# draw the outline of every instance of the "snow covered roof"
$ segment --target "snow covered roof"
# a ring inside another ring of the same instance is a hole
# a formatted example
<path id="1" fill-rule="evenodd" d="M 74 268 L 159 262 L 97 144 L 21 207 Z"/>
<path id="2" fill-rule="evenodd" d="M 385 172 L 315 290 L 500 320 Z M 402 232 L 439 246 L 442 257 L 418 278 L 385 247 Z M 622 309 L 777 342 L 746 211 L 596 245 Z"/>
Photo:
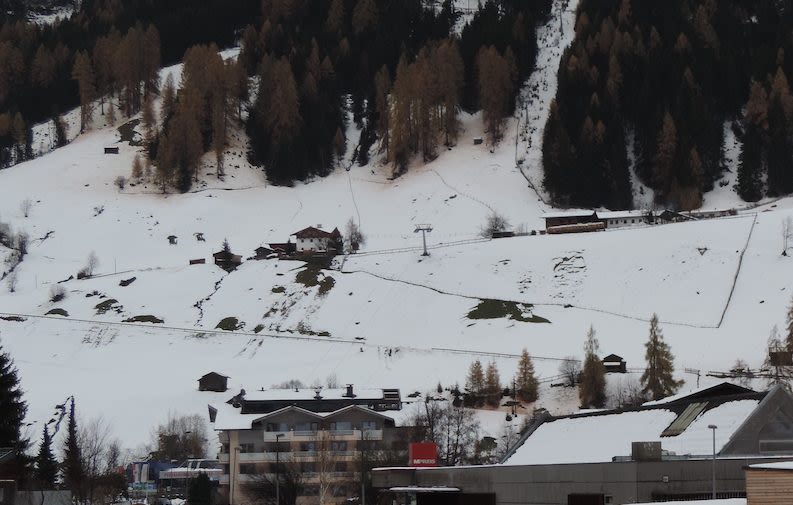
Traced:
<path id="1" fill-rule="evenodd" d="M 646 212 L 642 210 L 625 210 L 623 211 L 597 211 L 598 218 L 605 219 L 618 219 L 644 217 L 646 214 Z"/>
<path id="2" fill-rule="evenodd" d="M 511 465 L 552 464 L 609 462 L 615 457 L 631 455 L 631 442 L 660 442 L 663 450 L 679 455 L 703 456 L 711 454 L 713 433 L 707 426 L 716 424 L 716 449 L 719 453 L 756 409 L 765 393 L 753 393 L 732 399 L 718 398 L 707 401 L 644 406 L 635 409 L 598 412 L 550 419 L 531 432 L 504 464 Z M 686 412 L 692 412 L 686 408 L 697 403 L 702 406 L 701 411 L 677 427 L 679 434 L 672 436 L 662 436 L 667 429 Z"/>
<path id="3" fill-rule="evenodd" d="M 692 389 L 654 401 L 646 402 L 642 405 L 647 406 L 661 405 L 693 399 L 700 397 L 705 397 L 724 396 L 740 394 L 753 393 L 753 390 L 737 385 L 727 381 L 723 381 L 718 383 Z"/>
<path id="4" fill-rule="evenodd" d="M 315 412 L 296 406 L 288 406 L 266 414 L 258 413 L 254 414 L 248 413 L 241 413 L 239 408 L 224 403 L 210 406 L 217 410 L 213 428 L 218 431 L 251 429 L 254 422 L 261 421 L 289 411 L 299 412 L 316 419 L 322 419 L 331 418 L 348 412 L 352 410 L 358 410 L 385 419 L 392 420 L 395 426 L 402 426 L 410 417 L 404 410 L 386 411 L 375 411 L 359 405 L 351 405 L 329 412 Z"/>
<path id="5" fill-rule="evenodd" d="M 317 394 L 317 389 L 311 388 L 294 388 L 292 389 L 263 389 L 256 391 L 246 391 L 244 397 L 246 401 L 296 400 L 294 401 L 314 399 Z M 384 394 L 383 389 L 361 389 L 355 388 L 353 392 L 355 399 L 384 399 Z M 319 395 L 324 399 L 343 399 L 348 398 L 346 388 L 331 388 L 319 390 Z"/>
<path id="6" fill-rule="evenodd" d="M 292 234 L 298 238 L 331 238 L 340 236 L 339 228 L 334 228 L 333 232 L 328 232 L 315 227 L 308 227 L 303 229 Z"/>
<path id="7" fill-rule="evenodd" d="M 567 210 L 565 211 L 561 211 L 544 213 L 540 217 L 544 219 L 562 218 L 579 217 L 587 217 L 591 216 L 595 214 L 595 210 Z"/>
<path id="8" fill-rule="evenodd" d="M 772 470 L 789 471 L 793 471 L 793 461 L 782 461 L 784 462 L 764 463 L 749 465 L 749 469 L 756 470 Z"/>

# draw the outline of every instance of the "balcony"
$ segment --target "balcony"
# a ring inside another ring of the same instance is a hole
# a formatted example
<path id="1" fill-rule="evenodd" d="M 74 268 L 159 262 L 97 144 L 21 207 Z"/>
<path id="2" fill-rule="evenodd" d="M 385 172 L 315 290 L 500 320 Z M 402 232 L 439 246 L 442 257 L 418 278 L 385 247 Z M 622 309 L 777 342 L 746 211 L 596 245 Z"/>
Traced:
<path id="1" fill-rule="evenodd" d="M 303 431 L 263 432 L 262 439 L 265 442 L 290 442 L 296 440 L 317 439 L 323 436 L 327 436 L 332 439 L 341 440 L 371 440 L 378 441 L 383 439 L 383 430 L 362 430 L 355 429 L 353 430 L 335 430 Z"/>

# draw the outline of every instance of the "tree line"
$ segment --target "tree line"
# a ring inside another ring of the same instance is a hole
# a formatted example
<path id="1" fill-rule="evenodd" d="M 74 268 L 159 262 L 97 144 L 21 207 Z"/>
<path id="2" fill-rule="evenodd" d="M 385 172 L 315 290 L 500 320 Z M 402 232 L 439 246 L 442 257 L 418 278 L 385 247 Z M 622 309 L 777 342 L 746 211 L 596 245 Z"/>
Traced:
<path id="1" fill-rule="evenodd" d="M 223 47 L 232 45 L 235 41 L 235 31 L 256 15 L 259 5 L 257 0 L 241 0 L 230 10 L 222 0 L 133 0 L 121 2 L 117 0 L 83 0 L 70 18 L 51 25 L 39 25 L 26 21 L 25 2 L 9 2 L 0 13 L 0 166 L 8 166 L 33 156 L 29 126 L 50 119 L 55 119 L 56 130 L 59 126 L 58 115 L 83 103 L 91 96 L 101 99 L 109 94 L 114 80 L 118 85 L 117 90 L 133 88 L 126 85 L 140 75 L 139 68 L 147 52 L 141 45 L 152 42 L 150 30 L 154 29 L 160 38 L 156 43 L 162 55 L 146 61 L 159 67 L 161 63 L 170 64 L 181 58 L 187 48 L 197 43 L 214 43 Z M 94 91 L 89 85 L 78 89 L 78 82 L 86 83 L 93 77 Z M 129 38 L 129 30 L 141 31 L 139 39 Z M 66 142 L 61 132 L 57 132 L 56 146 Z M 129 96 L 129 105 L 139 109 L 135 96 Z M 86 57 L 91 59 L 93 76 L 87 71 Z"/>
<path id="2" fill-rule="evenodd" d="M 687 211 L 701 206 L 703 192 L 710 190 L 724 171 L 724 122 L 736 120 L 735 132 L 743 144 L 737 192 L 746 200 L 755 200 L 764 195 L 786 194 L 793 191 L 793 174 L 788 167 L 793 158 L 790 124 L 793 110 L 787 80 L 793 73 L 792 45 L 793 7 L 790 1 L 688 0 L 653 2 L 583 0 L 578 7 L 574 41 L 562 56 L 558 72 L 558 90 L 547 120 L 543 140 L 544 184 L 556 204 L 588 207 L 629 208 L 633 206 L 627 152 L 635 154 L 635 174 L 655 192 L 656 203 Z"/>

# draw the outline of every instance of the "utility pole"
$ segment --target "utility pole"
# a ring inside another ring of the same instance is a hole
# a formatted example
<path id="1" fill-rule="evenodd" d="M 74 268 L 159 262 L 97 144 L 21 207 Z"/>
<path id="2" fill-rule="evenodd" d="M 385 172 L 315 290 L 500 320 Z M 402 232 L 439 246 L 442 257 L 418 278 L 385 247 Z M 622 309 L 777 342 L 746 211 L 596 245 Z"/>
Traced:
<path id="1" fill-rule="evenodd" d="M 415 233 L 421 232 L 423 240 L 423 251 L 422 256 L 429 256 L 427 248 L 426 237 L 426 233 L 432 232 L 434 230 L 430 224 L 417 224 L 414 230 L 414 234 Z"/>
<path id="2" fill-rule="evenodd" d="M 716 427 L 715 425 L 711 425 L 712 430 L 713 434 L 713 449 L 712 472 L 712 499 L 716 500 L 717 495 L 716 488 L 716 462 L 715 439 L 715 435 Z"/>

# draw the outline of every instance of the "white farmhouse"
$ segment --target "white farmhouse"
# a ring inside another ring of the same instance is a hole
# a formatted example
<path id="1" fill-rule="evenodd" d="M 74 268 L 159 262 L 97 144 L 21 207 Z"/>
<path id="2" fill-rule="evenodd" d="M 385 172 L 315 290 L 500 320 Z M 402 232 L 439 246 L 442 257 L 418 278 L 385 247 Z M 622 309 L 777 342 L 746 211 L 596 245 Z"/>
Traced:
<path id="1" fill-rule="evenodd" d="M 341 249 L 342 239 L 340 231 L 336 227 L 332 232 L 328 232 L 315 227 L 308 227 L 292 234 L 296 239 L 296 251 L 299 253 L 325 252 L 333 250 L 339 251 Z"/>

